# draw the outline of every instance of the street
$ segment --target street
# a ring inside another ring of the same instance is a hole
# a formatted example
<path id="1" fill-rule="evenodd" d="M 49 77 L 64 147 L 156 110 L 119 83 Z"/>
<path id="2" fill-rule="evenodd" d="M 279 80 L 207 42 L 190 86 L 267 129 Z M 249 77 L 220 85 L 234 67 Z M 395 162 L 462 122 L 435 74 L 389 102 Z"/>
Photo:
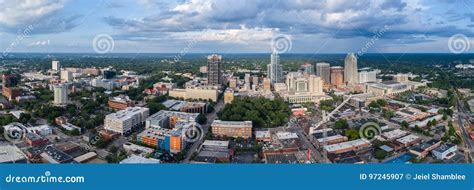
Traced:
<path id="1" fill-rule="evenodd" d="M 180 163 L 189 163 L 190 161 L 191 156 L 196 152 L 199 147 L 204 141 L 206 135 L 212 122 L 217 118 L 217 114 L 223 107 L 223 103 L 222 99 L 219 99 L 213 111 L 207 115 L 207 123 L 204 125 L 202 125 L 203 138 L 200 139 L 192 144 L 192 145 L 186 153 L 185 159 L 182 159 L 184 160 Z"/>

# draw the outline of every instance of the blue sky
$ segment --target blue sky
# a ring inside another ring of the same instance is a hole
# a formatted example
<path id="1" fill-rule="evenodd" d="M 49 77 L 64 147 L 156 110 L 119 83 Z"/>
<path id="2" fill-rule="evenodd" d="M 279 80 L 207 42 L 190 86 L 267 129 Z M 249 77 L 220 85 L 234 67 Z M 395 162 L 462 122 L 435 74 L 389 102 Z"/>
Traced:
<path id="1" fill-rule="evenodd" d="M 93 38 L 101 34 L 110 35 L 113 39 L 114 47 L 111 53 L 131 52 L 154 53 L 197 52 L 240 53 L 245 52 L 266 53 L 271 51 L 271 41 L 275 36 L 284 35 L 291 39 L 291 53 L 335 53 L 356 52 L 366 47 L 366 52 L 398 52 L 402 53 L 419 52 L 449 52 L 448 43 L 450 37 L 459 34 L 467 36 L 474 47 L 474 1 L 470 0 L 314 0 L 180 0 L 176 1 L 166 0 L 17 0 L 0 0 L 0 50 L 12 52 L 93 52 Z M 369 41 L 375 41 L 372 45 L 366 46 Z M 474 52 L 472 46 L 466 52 Z"/>

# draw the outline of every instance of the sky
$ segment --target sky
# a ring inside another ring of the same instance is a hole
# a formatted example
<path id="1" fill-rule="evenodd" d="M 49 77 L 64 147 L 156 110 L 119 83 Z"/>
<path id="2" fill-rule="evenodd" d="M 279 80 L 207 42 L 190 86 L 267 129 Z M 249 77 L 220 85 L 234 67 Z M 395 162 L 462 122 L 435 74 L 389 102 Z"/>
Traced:
<path id="1" fill-rule="evenodd" d="M 369 53 L 474 53 L 474 1 L 470 0 L 242 0 L 59 0 L 0 0 L 0 50 L 3 54 L 17 52 L 72 53 L 213 53 L 268 53 L 275 49 L 275 43 L 284 47 L 282 53 L 341 53 L 350 52 Z"/>

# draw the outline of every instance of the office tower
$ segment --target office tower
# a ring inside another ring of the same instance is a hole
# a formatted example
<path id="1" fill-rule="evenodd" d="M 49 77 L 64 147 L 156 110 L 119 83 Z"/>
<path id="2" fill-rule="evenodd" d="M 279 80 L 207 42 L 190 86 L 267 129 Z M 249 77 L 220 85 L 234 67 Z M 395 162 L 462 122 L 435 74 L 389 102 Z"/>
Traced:
<path id="1" fill-rule="evenodd" d="M 280 63 L 279 56 L 276 51 L 271 54 L 271 63 L 267 65 L 267 77 L 271 79 L 270 80 L 272 84 L 282 82 L 283 80 L 283 73 L 282 66 Z"/>
<path id="2" fill-rule="evenodd" d="M 108 69 L 104 70 L 102 72 L 102 77 L 105 79 L 111 79 L 115 77 L 116 75 L 116 71 Z"/>
<path id="3" fill-rule="evenodd" d="M 353 85 L 359 83 L 358 76 L 357 58 L 354 53 L 350 53 L 346 56 L 345 60 L 344 69 L 344 80 L 346 84 L 347 85 Z"/>
<path id="4" fill-rule="evenodd" d="M 331 73 L 331 84 L 335 86 L 340 86 L 344 84 L 344 68 L 340 66 L 332 66 L 334 67 L 330 67 Z"/>
<path id="5" fill-rule="evenodd" d="M 321 78 L 317 76 L 313 75 L 304 75 L 300 73 L 294 72 L 291 73 L 288 73 L 287 77 L 286 75 L 286 83 L 288 87 L 288 91 L 290 92 L 301 93 L 307 93 L 320 95 L 324 94 L 323 89 L 323 82 Z"/>
<path id="6" fill-rule="evenodd" d="M 61 70 L 60 75 L 61 80 L 65 82 L 71 82 L 73 81 L 73 77 L 72 72 L 71 72 L 67 70 Z"/>
<path id="7" fill-rule="evenodd" d="M 54 104 L 57 105 L 63 105 L 67 104 L 68 100 L 68 96 L 67 92 L 68 88 L 66 84 L 57 84 L 53 86 L 54 90 Z"/>
<path id="8" fill-rule="evenodd" d="M 17 74 L 3 74 L 2 77 L 2 95 L 6 97 L 9 101 L 13 100 L 17 97 L 21 95 L 21 89 L 16 87 L 18 84 L 20 80 Z"/>
<path id="9" fill-rule="evenodd" d="M 52 61 L 52 70 L 59 71 L 61 68 L 60 62 L 58 61 Z"/>
<path id="10" fill-rule="evenodd" d="M 330 64 L 328 63 L 317 63 L 316 66 L 316 76 L 320 76 L 323 80 L 325 84 L 330 84 Z"/>
<path id="11" fill-rule="evenodd" d="M 252 86 L 253 90 L 256 90 L 257 86 L 258 88 L 259 82 L 259 77 L 255 75 L 253 76 L 252 77 Z"/>
<path id="12" fill-rule="evenodd" d="M 304 74 L 308 75 L 312 75 L 316 74 L 314 72 L 314 67 L 313 65 L 309 63 L 304 63 L 306 64 L 302 65 L 302 69 Z"/>
<path id="13" fill-rule="evenodd" d="M 248 90 L 250 89 L 251 85 L 251 78 L 250 74 L 246 73 L 244 77 L 244 88 Z"/>
<path id="14" fill-rule="evenodd" d="M 208 71 L 207 69 L 208 75 L 208 84 L 213 85 L 218 85 L 218 86 L 222 84 L 222 57 L 221 55 L 213 54 L 208 56 L 208 67 L 207 65 Z"/>
<path id="15" fill-rule="evenodd" d="M 229 88 L 237 88 L 237 83 L 238 79 L 235 77 L 231 77 L 229 80 Z"/>
<path id="16" fill-rule="evenodd" d="M 271 91 L 271 82 L 269 78 L 264 78 L 263 81 L 263 89 L 267 91 Z"/>
<path id="17" fill-rule="evenodd" d="M 375 82 L 377 81 L 376 76 L 376 71 L 361 71 L 359 74 L 359 83 Z"/>

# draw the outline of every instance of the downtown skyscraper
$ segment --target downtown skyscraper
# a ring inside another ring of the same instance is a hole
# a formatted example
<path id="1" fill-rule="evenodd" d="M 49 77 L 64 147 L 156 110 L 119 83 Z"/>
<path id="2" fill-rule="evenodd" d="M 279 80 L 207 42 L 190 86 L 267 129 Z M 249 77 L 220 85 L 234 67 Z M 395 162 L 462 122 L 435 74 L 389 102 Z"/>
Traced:
<path id="1" fill-rule="evenodd" d="M 354 53 L 349 53 L 346 57 L 344 63 L 344 80 L 347 86 L 348 85 L 353 85 L 359 83 L 358 76 L 357 58 Z"/>
<path id="2" fill-rule="evenodd" d="M 211 85 L 215 85 L 220 86 L 222 83 L 222 57 L 221 55 L 213 54 L 208 56 L 208 72 L 207 70 L 208 78 L 208 84 Z"/>
<path id="3" fill-rule="evenodd" d="M 271 79 L 270 80 L 271 84 L 278 83 L 283 81 L 283 71 L 282 66 L 280 63 L 280 61 L 278 53 L 275 50 L 271 55 L 271 63 L 267 65 L 267 77 Z"/>
<path id="4" fill-rule="evenodd" d="M 317 63 L 316 66 L 316 76 L 320 76 L 323 80 L 325 84 L 329 84 L 331 83 L 330 78 L 330 64 L 328 63 Z"/>

